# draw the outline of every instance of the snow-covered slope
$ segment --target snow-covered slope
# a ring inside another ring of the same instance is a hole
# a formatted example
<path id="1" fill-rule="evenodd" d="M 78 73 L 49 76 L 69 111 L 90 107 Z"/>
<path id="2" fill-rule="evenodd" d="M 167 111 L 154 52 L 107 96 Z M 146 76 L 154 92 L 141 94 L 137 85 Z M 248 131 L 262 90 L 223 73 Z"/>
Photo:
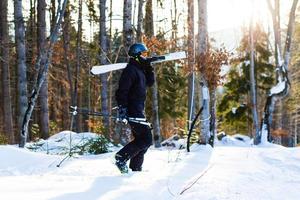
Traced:
<path id="1" fill-rule="evenodd" d="M 295 199 L 300 199 L 300 148 L 286 148 L 274 145 L 254 147 L 250 145 L 237 145 L 232 142 L 225 146 L 221 143 L 215 147 L 193 145 L 189 154 L 183 150 L 157 149 L 151 148 L 146 155 L 144 168 L 143 172 L 130 173 L 126 175 L 121 175 L 112 163 L 113 152 L 95 156 L 83 156 L 69 159 L 63 163 L 61 167 L 55 167 L 64 156 L 52 155 L 32 152 L 12 146 L 0 146 L 0 194 L 2 200 L 17 200 L 21 199 L 40 200 L 94 200 L 98 199 L 105 200 L 130 200 L 141 199 L 145 200 L 194 199 Z"/>

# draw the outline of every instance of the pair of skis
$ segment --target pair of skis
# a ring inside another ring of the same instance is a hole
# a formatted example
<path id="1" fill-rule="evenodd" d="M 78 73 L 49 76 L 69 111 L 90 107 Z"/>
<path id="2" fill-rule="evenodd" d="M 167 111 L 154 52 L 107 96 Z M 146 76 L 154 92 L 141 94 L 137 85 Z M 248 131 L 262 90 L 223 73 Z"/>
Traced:
<path id="1" fill-rule="evenodd" d="M 69 108 L 72 115 L 72 116 L 76 116 L 78 114 L 95 116 L 102 117 L 108 117 L 113 119 L 117 121 L 116 122 L 124 124 L 126 124 L 129 122 L 131 122 L 141 124 L 147 126 L 152 127 L 151 123 L 148 122 L 146 118 L 142 118 L 128 117 L 124 119 L 122 119 L 117 116 L 116 116 L 109 114 L 95 111 L 84 108 L 79 108 L 76 106 L 70 106 Z"/>
<path id="2" fill-rule="evenodd" d="M 91 72 L 93 75 L 97 75 L 102 74 L 113 71 L 123 69 L 127 66 L 127 63 L 117 63 L 115 64 L 110 64 L 106 65 L 94 66 L 92 67 Z M 180 51 L 182 52 L 176 52 L 167 54 L 162 56 L 154 57 L 152 58 L 157 58 L 152 60 L 155 60 L 150 63 L 154 64 L 169 61 L 177 60 L 186 58 L 186 54 L 185 51 Z"/>

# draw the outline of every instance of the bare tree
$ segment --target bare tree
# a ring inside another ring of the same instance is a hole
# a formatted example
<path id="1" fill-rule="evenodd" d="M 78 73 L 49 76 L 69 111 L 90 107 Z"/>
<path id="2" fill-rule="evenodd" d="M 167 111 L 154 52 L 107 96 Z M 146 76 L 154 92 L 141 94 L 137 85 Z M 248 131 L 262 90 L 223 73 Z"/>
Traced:
<path id="1" fill-rule="evenodd" d="M 261 129 L 259 133 L 255 138 L 255 144 L 259 144 L 266 141 L 271 141 L 271 137 L 270 128 L 272 124 L 272 119 L 275 105 L 277 100 L 282 99 L 288 95 L 290 87 L 290 84 L 288 76 L 288 69 L 290 58 L 291 47 L 293 30 L 294 30 L 295 18 L 295 12 L 298 4 L 298 0 L 293 0 L 293 3 L 290 12 L 288 27 L 286 37 L 284 52 L 283 57 L 280 51 L 280 43 L 279 45 L 280 39 L 278 38 L 276 42 L 276 34 L 278 31 L 274 25 L 275 43 L 275 49 L 278 61 L 276 61 L 278 65 L 276 65 L 276 75 L 277 81 L 276 85 L 272 87 L 266 101 L 261 125 Z M 274 11 L 278 15 L 280 12 L 273 8 L 271 4 L 270 0 L 268 1 L 269 8 L 273 16 Z M 274 19 L 279 19 L 279 16 L 278 16 L 272 18 Z M 281 22 L 274 22 L 273 20 L 273 25 L 277 23 L 279 24 Z M 275 7 L 277 4 L 277 0 L 275 0 Z"/>
<path id="2" fill-rule="evenodd" d="M 56 0 L 51 0 L 50 12 L 51 20 L 50 18 L 51 24 L 50 22 L 51 32 L 54 27 L 55 23 L 55 19 L 56 5 Z"/>
<path id="3" fill-rule="evenodd" d="M 27 100 L 27 75 L 26 56 L 25 37 L 25 33 L 24 20 L 22 10 L 22 0 L 14 0 L 14 9 L 15 31 L 15 37 L 16 45 L 17 59 L 18 79 L 18 130 L 21 130 L 22 122 L 26 109 L 28 101 Z"/>
<path id="4" fill-rule="evenodd" d="M 133 41 L 133 35 L 132 18 L 132 0 L 124 0 L 123 13 L 123 44 L 126 51 L 129 49 L 130 45 L 132 45 Z"/>
<path id="5" fill-rule="evenodd" d="M 75 72 L 74 91 L 74 105 L 79 106 L 80 104 L 79 83 L 80 79 L 80 75 L 81 57 L 81 53 L 82 33 L 82 0 L 79 0 L 78 3 L 78 17 L 76 41 L 76 65 Z M 75 116 L 76 120 L 74 120 L 74 124 L 73 125 L 76 131 L 79 132 L 81 131 L 82 117 L 81 115 L 77 115 Z"/>
<path id="6" fill-rule="evenodd" d="M 106 0 L 100 0 L 100 23 L 99 36 L 100 56 L 100 63 L 104 65 L 108 63 L 107 59 L 108 47 L 108 43 L 106 29 Z M 108 73 L 100 75 L 101 85 L 101 109 L 103 113 L 108 114 Z M 104 127 L 109 127 L 109 117 L 104 117 L 103 122 Z"/>
<path id="7" fill-rule="evenodd" d="M 145 7 L 146 7 L 145 10 L 145 14 L 144 27 L 145 35 L 150 38 L 153 36 L 154 36 L 154 30 L 153 13 L 153 9 L 152 0 L 147 0 Z"/>
<path id="8" fill-rule="evenodd" d="M 205 66 L 201 66 L 202 71 L 200 75 L 201 83 L 200 82 L 201 90 L 201 95 L 200 102 L 202 103 L 203 109 L 201 116 L 202 121 L 201 125 L 200 136 L 200 143 L 207 144 L 210 137 L 209 127 L 210 121 L 210 109 L 209 111 L 210 105 L 210 100 L 209 93 L 208 84 L 205 77 L 202 75 L 205 70 Z M 201 57 L 201 55 L 205 55 L 208 49 L 208 41 L 207 20 L 207 0 L 198 0 L 198 11 L 199 15 L 198 24 L 199 22 L 198 29 L 198 56 Z"/>
<path id="9" fill-rule="evenodd" d="M 70 18 L 70 4 L 68 1 L 67 6 L 64 15 L 64 20 L 62 26 L 63 34 L 63 38 L 64 58 L 64 64 L 67 70 L 67 78 L 69 86 L 70 101 L 72 106 L 75 106 L 75 101 L 73 85 L 73 75 L 70 62 L 70 23 L 71 25 Z M 63 120 L 64 125 L 64 129 L 69 128 L 68 124 Z M 64 118 L 67 119 L 68 113 L 66 112 L 64 112 Z M 66 106 L 68 105 L 64 103 L 65 109 L 63 110 L 67 111 L 68 109 Z M 73 123 L 71 126 L 73 127 Z"/>
<path id="10" fill-rule="evenodd" d="M 252 13 L 249 31 L 250 33 L 250 56 L 250 87 L 251 105 L 253 118 L 253 122 L 255 134 L 256 136 L 259 132 L 259 126 L 257 108 L 257 99 L 256 95 L 257 91 L 256 89 L 255 70 L 254 46 L 253 29 L 253 13 Z"/>
<path id="11" fill-rule="evenodd" d="M 195 102 L 194 102 L 195 76 L 194 68 L 195 62 L 195 48 L 194 21 L 194 0 L 188 0 L 188 31 L 188 66 L 190 70 L 190 73 L 188 77 L 188 129 L 190 129 L 192 118 L 193 120 L 194 114 L 194 106 Z"/>
<path id="12" fill-rule="evenodd" d="M 20 138 L 20 142 L 19 146 L 24 148 L 28 135 L 28 127 L 31 116 L 33 110 L 38 96 L 43 83 L 47 77 L 48 69 L 52 55 L 54 45 L 56 41 L 57 41 L 59 28 L 65 11 L 66 5 L 68 1 L 64 0 L 62 4 L 63 5 L 58 5 L 55 25 L 53 31 L 54 32 L 51 32 L 48 45 L 44 47 L 45 50 L 40 53 L 37 59 L 36 63 L 36 67 L 38 70 L 38 74 L 33 87 L 29 101 L 29 103 L 24 116 Z M 46 62 L 41 62 L 43 60 Z"/>
<path id="13" fill-rule="evenodd" d="M 145 0 L 139 0 L 138 9 L 138 14 L 137 27 L 137 31 L 136 38 L 137 42 L 142 42 L 142 33 L 143 17 L 143 7 Z"/>
<path id="14" fill-rule="evenodd" d="M 153 126 L 154 142 L 154 146 L 156 147 L 160 147 L 161 145 L 160 143 L 161 139 L 159 115 L 158 96 L 158 87 L 156 77 L 156 70 L 154 67 L 154 81 L 155 79 L 153 86 L 151 87 L 152 99 L 152 122 Z M 152 0 L 148 0 L 146 4 L 146 8 L 145 25 L 145 35 L 149 38 L 153 37 L 154 35 L 154 30 L 153 13 Z"/>
<path id="15" fill-rule="evenodd" d="M 0 5 L 0 39 L 0 64 L 2 68 L 2 100 L 3 114 L 4 122 L 3 120 L 4 128 L 4 132 L 8 139 L 10 143 L 14 143 L 13 123 L 12 116 L 11 97 L 10 86 L 10 82 L 9 61 L 9 42 L 8 23 L 7 18 L 8 8 L 8 4 L 7 0 L 1 0 Z"/>
<path id="16" fill-rule="evenodd" d="M 49 118 L 48 97 L 48 80 L 47 76 L 45 80 L 43 83 L 39 96 L 40 109 L 39 113 L 40 117 L 39 123 L 40 125 L 41 137 L 46 140 L 49 136 Z M 38 48 L 38 52 L 39 54 L 43 54 L 44 49 L 46 42 L 46 4 L 45 0 L 38 0 L 37 9 L 37 25 L 38 43 L 37 41 Z M 47 62 L 46 59 L 48 58 L 43 58 L 41 61 L 41 66 L 42 66 Z"/>

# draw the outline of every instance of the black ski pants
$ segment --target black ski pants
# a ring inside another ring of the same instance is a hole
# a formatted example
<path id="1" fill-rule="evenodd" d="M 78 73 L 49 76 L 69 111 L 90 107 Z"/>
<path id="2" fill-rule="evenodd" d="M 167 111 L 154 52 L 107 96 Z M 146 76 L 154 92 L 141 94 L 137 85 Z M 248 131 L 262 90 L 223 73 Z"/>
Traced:
<path id="1" fill-rule="evenodd" d="M 134 138 L 131 142 L 126 145 L 118 152 L 117 153 L 120 157 L 120 161 L 122 161 L 127 162 L 129 159 L 130 161 L 129 167 L 133 170 L 131 171 L 140 171 L 142 170 L 142 166 L 144 159 L 144 155 L 152 144 L 152 138 L 151 129 L 149 126 L 141 124 L 130 122 L 131 131 L 134 137 Z"/>

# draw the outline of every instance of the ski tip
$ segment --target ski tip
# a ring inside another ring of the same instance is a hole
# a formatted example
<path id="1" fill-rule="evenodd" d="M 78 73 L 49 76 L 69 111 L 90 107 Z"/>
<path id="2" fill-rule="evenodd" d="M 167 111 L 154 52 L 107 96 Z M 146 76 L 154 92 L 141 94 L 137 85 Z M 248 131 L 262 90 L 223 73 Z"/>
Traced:
<path id="1" fill-rule="evenodd" d="M 90 75 L 94 75 L 92 76 L 98 75 L 94 72 L 93 67 L 90 71 Z"/>

